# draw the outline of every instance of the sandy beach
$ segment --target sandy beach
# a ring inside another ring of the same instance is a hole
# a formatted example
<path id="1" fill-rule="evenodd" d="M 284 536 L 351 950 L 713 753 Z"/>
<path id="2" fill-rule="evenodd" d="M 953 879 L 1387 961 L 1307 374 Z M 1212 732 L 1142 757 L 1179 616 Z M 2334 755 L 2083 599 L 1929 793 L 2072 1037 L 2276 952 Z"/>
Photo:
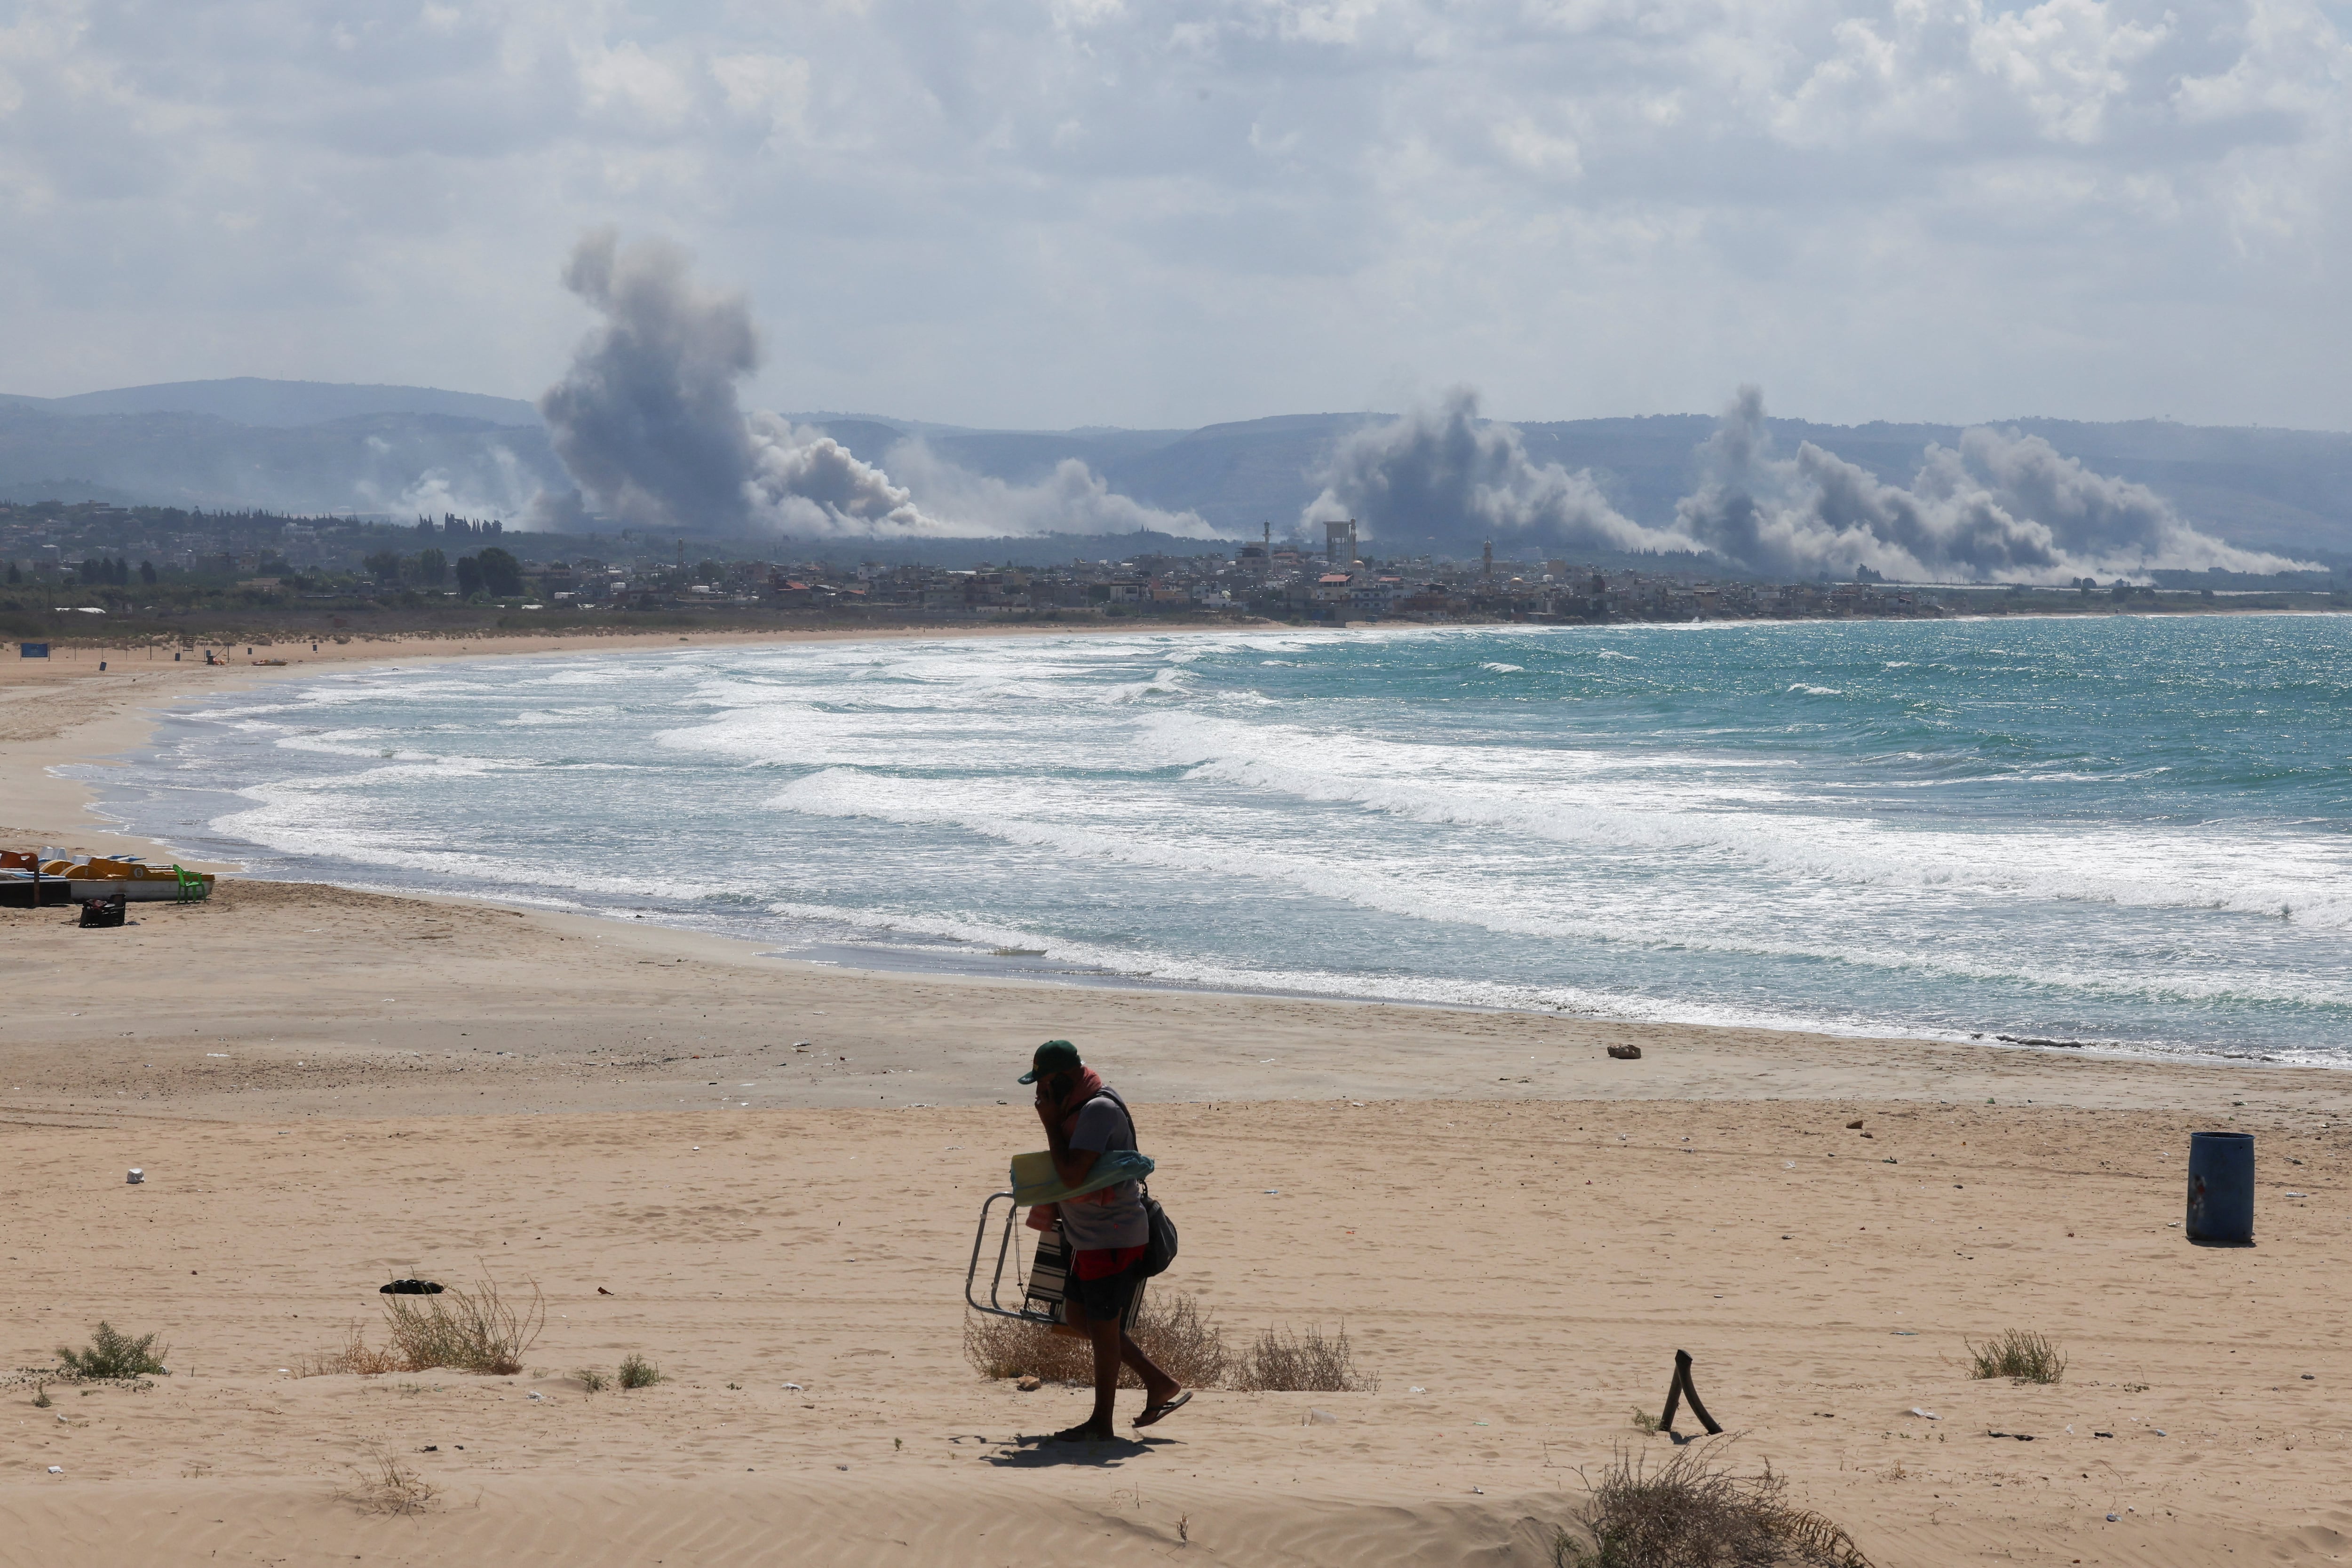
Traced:
<path id="1" fill-rule="evenodd" d="M 1025 1564 L 1036 1561 L 1544 1564 L 1591 1474 L 1621 1450 L 1675 1451 L 1634 1420 L 1660 1407 L 1680 1348 L 1744 1472 L 1769 1465 L 1880 1564 L 2327 1563 L 2352 1550 L 2344 1089 L 2333 1071 L 1272 998 L 859 973 L 639 923 L 230 878 L 208 904 L 136 908 L 132 926 L 84 933 L 60 910 L 1 912 L 0 1120 L 8 1140 L 0 1364 L 39 1368 L 101 1321 L 168 1342 L 172 1374 L 133 1389 L 0 1376 L 0 1563 L 474 1562 Z M 1044 1037 L 1070 1037 L 1129 1095 L 1185 1249 L 1157 1291 L 1192 1295 L 1236 1344 L 1269 1326 L 1344 1328 L 1376 1388 L 1343 1394 L 1204 1392 L 1141 1442 L 1055 1449 L 1036 1439 L 1083 1415 L 1082 1392 L 984 1380 L 963 1358 L 961 1284 L 980 1203 L 1040 1136 L 1017 1075 Z M 51 766 L 134 748 L 156 704 L 285 671 L 122 663 L 76 674 L 86 657 L 0 681 L 0 842 L 119 846 Z M 296 1375 L 359 1325 L 378 1337 L 384 1280 L 411 1275 L 543 1291 L 547 1322 L 517 1376 Z M 2192 1248 L 2179 1233 L 2189 1134 L 2210 1126 L 2259 1134 L 2257 1247 Z M 2052 1386 L 1969 1378 L 1967 1346 L 2015 1327 L 2049 1334 L 2070 1358 Z M 436 1490 L 419 1513 L 368 1512 L 363 1475 L 391 1458 Z M 592 1393 L 577 1374 L 637 1353 L 669 1375 L 656 1386 Z M 380 660 L 462 650 L 350 644 L 336 655 Z"/>

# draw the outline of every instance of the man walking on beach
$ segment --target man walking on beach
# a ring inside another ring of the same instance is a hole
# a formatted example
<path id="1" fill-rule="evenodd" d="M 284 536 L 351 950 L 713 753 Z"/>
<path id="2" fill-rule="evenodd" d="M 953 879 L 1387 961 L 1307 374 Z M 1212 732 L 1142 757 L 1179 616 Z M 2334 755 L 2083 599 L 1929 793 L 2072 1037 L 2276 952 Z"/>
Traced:
<path id="1" fill-rule="evenodd" d="M 1144 1278 L 1141 1268 L 1150 1231 L 1138 1183 L 1120 1182 L 1054 1206 L 1071 1260 L 1065 1301 L 1067 1325 L 1093 1343 L 1096 1406 L 1088 1422 L 1055 1435 L 1058 1441 L 1113 1438 L 1115 1396 L 1121 1364 L 1133 1369 L 1144 1385 L 1148 1404 L 1134 1424 L 1139 1427 L 1151 1426 L 1189 1401 L 1191 1394 L 1149 1359 L 1122 1327 L 1122 1321 Z M 1137 1149 L 1133 1123 L 1121 1098 L 1082 1061 L 1073 1043 L 1056 1039 L 1036 1048 L 1031 1071 L 1018 1081 L 1036 1087 L 1035 1103 L 1058 1176 L 1066 1186 L 1082 1186 L 1100 1157 L 1108 1151 Z M 1033 1211 L 1032 1225 L 1040 1224 L 1042 1209 Z"/>

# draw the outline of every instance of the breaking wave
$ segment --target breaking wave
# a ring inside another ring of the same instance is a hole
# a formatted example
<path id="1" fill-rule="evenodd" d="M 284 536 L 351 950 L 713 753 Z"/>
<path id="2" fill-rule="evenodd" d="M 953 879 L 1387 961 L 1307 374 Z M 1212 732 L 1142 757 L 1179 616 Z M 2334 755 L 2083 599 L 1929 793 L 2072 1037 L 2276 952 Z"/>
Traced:
<path id="1" fill-rule="evenodd" d="M 463 664 L 333 674 L 170 719 L 155 753 L 97 780 L 134 826 L 276 873 L 479 891 L 628 912 L 878 964 L 985 967 L 997 948 L 1040 954 L 1037 967 L 1186 985 L 1893 1034 L 2091 1039 L 2126 1049 L 2352 1061 L 2352 851 L 2340 758 L 2352 747 L 2352 640 L 2324 618 L 2220 618 L 1780 626 L 1523 628 L 918 641 L 499 661 L 493 679 Z"/>

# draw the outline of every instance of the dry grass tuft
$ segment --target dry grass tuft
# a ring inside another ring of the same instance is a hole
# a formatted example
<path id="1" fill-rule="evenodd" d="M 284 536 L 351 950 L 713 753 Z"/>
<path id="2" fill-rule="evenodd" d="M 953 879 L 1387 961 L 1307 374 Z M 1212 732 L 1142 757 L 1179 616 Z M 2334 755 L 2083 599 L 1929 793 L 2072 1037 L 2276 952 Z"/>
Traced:
<path id="1" fill-rule="evenodd" d="M 1090 1384 L 1092 1375 L 1092 1351 L 1087 1341 L 1059 1333 L 1043 1323 L 968 1312 L 963 1327 L 963 1349 L 967 1361 L 985 1378 L 1001 1381 L 1032 1375 L 1049 1383 Z M 1123 1373 L 1122 1381 L 1130 1385 L 1135 1381 L 1130 1374 Z"/>
<path id="2" fill-rule="evenodd" d="M 435 1368 L 492 1375 L 516 1375 L 523 1370 L 525 1354 L 544 1325 L 544 1298 L 534 1281 L 528 1304 L 509 1301 L 496 1284 L 486 1276 L 476 1288 L 456 1287 L 436 1296 L 388 1296 L 384 1300 L 392 1351 L 400 1370 L 419 1371 Z"/>
<path id="3" fill-rule="evenodd" d="M 584 1393 L 594 1394 L 605 1391 L 610 1385 L 611 1381 L 607 1375 L 599 1370 L 592 1368 L 580 1368 L 573 1375 L 581 1382 Z"/>
<path id="4" fill-rule="evenodd" d="M 157 1334 L 153 1333 L 133 1339 L 101 1321 L 94 1330 L 90 1345 L 80 1352 L 61 1345 L 57 1352 L 64 1370 L 74 1376 L 87 1378 L 125 1378 L 168 1373 L 163 1359 L 169 1348 L 156 1349 Z"/>
<path id="5" fill-rule="evenodd" d="M 1978 1379 L 2010 1378 L 2040 1384 L 2055 1384 L 2062 1380 L 2067 1361 L 2053 1343 L 2042 1334 L 2012 1329 L 1983 1345 L 1967 1345 L 1971 1359 L 1970 1376 Z"/>
<path id="6" fill-rule="evenodd" d="M 1560 1531 L 1552 1548 L 1555 1568 L 1870 1568 L 1866 1560 L 1844 1531 L 1820 1514 L 1793 1507 L 1785 1500 L 1787 1482 L 1766 1467 L 1758 1478 L 1738 1478 L 1717 1458 L 1722 1440 L 1679 1448 L 1654 1469 L 1645 1456 L 1622 1449 L 1596 1483 L 1588 1479 L 1590 1497 L 1575 1516 L 1584 1540 L 1568 1530 Z"/>
<path id="7" fill-rule="evenodd" d="M 1133 1335 L 1149 1358 L 1186 1387 L 1217 1387 L 1227 1375 L 1231 1361 L 1220 1328 L 1192 1295 L 1170 1291 L 1159 1296 L 1146 1295 Z"/>
<path id="8" fill-rule="evenodd" d="M 351 1466 L 355 1479 L 352 1486 L 336 1493 L 337 1497 L 369 1513 L 411 1515 L 423 1512 L 440 1490 L 382 1448 L 370 1446 L 366 1464 Z"/>
<path id="9" fill-rule="evenodd" d="M 1091 1385 L 1094 1366 L 1090 1342 L 1039 1323 L 974 1313 L 966 1315 L 963 1346 L 967 1359 L 983 1377 L 1001 1380 L 1033 1375 L 1049 1383 Z M 1231 1364 L 1220 1327 L 1192 1296 L 1181 1292 L 1147 1292 L 1131 1335 L 1148 1357 L 1187 1387 L 1213 1387 L 1223 1381 Z M 1131 1370 L 1121 1368 L 1121 1387 L 1137 1388 L 1141 1385 Z"/>
<path id="10" fill-rule="evenodd" d="M 656 1365 L 633 1352 L 621 1362 L 618 1371 L 618 1384 L 623 1390 L 629 1390 L 650 1386 L 667 1380 Z"/>
<path id="11" fill-rule="evenodd" d="M 301 1358 L 293 1368 L 296 1377 L 339 1375 L 374 1376 L 393 1372 L 416 1370 L 405 1365 L 397 1353 L 390 1348 L 379 1350 L 367 1346 L 361 1324 L 355 1319 L 348 1325 L 346 1342 L 341 1349 Z"/>
<path id="12" fill-rule="evenodd" d="M 2019 1383 L 2056 1383 L 2065 1376 L 2065 1357 L 2040 1333 L 2026 1333 L 2021 1328 L 2012 1328 L 1999 1338 L 1981 1344 L 1969 1344 L 1969 1375 L 1972 1377 L 2016 1377 Z"/>
<path id="13" fill-rule="evenodd" d="M 1351 1346 L 1343 1326 L 1328 1338 L 1315 1325 L 1299 1334 L 1286 1329 L 1264 1331 L 1236 1363 L 1234 1387 L 1252 1391 L 1374 1392 L 1378 1387 L 1378 1376 L 1360 1371 L 1353 1363 Z"/>

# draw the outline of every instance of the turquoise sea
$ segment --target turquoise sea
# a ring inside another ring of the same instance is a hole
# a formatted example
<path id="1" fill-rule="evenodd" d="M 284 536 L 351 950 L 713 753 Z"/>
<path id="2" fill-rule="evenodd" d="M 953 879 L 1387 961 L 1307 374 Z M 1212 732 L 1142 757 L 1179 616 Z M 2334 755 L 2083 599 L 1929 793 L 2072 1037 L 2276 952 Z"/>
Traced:
<path id="1" fill-rule="evenodd" d="M 2352 621 L 2324 617 L 2214 617 L 1033 636 L 497 659 L 320 673 L 180 712 L 130 768 L 92 771 L 116 813 L 139 830 L 269 875 L 469 892 L 734 933 L 820 960 L 1882 1033 L 2074 1041 L 2132 1051 L 2352 1061 Z"/>

